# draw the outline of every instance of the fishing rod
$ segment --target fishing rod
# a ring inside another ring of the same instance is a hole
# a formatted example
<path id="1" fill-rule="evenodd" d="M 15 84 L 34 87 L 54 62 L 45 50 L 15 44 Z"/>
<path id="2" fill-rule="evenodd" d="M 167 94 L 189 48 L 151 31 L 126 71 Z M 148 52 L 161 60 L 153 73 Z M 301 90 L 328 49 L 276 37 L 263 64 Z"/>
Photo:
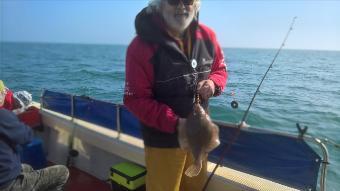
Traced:
<path id="1" fill-rule="evenodd" d="M 268 73 L 272 67 L 281 51 L 285 45 L 286 41 L 288 38 L 290 33 L 293 29 L 294 24 L 297 17 L 295 16 L 292 21 L 289 28 L 287 33 L 281 45 L 277 51 L 272 61 L 257 87 L 257 88 L 246 111 L 245 112 L 240 123 L 237 127 L 235 134 L 228 144 L 223 147 L 222 153 L 212 172 L 206 181 L 202 191 L 205 191 L 211 179 L 222 162 L 226 153 L 228 152 L 233 144 L 239 136 L 241 129 L 241 128 L 246 127 L 248 126 L 246 122 L 249 112 L 250 109 L 260 88 Z"/>
<path id="2" fill-rule="evenodd" d="M 297 18 L 296 15 L 293 19 L 289 29 L 280 47 L 274 57 L 270 65 L 264 75 L 253 96 L 251 101 L 245 113 L 244 114 L 242 119 L 240 125 L 246 125 L 246 121 L 251 107 L 260 88 L 268 73 L 272 67 L 276 60 L 279 54 L 285 45 L 285 43 L 288 38 L 290 33 L 293 29 L 294 23 Z"/>

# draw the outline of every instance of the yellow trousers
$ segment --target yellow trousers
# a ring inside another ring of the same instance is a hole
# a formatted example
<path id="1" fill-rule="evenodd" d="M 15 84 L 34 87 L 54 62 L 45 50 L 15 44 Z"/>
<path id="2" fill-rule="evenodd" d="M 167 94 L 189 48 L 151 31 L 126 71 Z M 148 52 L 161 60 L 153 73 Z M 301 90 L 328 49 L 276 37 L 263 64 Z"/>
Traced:
<path id="1" fill-rule="evenodd" d="M 188 177 L 184 174 L 186 169 L 194 162 L 192 155 L 185 151 L 181 149 L 177 148 L 163 148 L 145 147 L 145 158 L 147 171 L 146 180 L 146 190 L 149 191 L 201 191 L 207 178 L 207 160 L 204 160 L 203 165 L 201 171 L 198 176 L 192 178 Z"/>

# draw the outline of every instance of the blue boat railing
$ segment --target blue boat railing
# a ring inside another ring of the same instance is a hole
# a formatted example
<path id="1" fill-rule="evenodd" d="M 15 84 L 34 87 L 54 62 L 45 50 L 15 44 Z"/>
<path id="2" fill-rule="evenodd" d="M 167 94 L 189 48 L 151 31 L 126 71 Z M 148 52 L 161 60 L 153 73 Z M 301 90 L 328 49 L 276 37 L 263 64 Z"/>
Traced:
<path id="1" fill-rule="evenodd" d="M 95 124 L 99 125 L 103 127 L 115 130 L 120 133 L 122 132 L 138 138 L 142 138 L 139 121 L 127 110 L 125 106 L 108 102 L 93 99 L 89 97 L 83 96 L 78 96 L 45 90 L 42 95 L 41 104 L 42 108 L 48 109 L 56 112 L 89 122 Z"/>
<path id="2" fill-rule="evenodd" d="M 249 128 L 241 129 L 239 136 L 223 160 L 222 165 L 237 170 L 257 176 L 295 188 L 302 190 L 316 190 L 320 166 L 322 163 L 320 178 L 320 190 L 324 190 L 325 185 L 326 165 L 328 161 L 328 155 L 327 150 L 321 142 L 319 143 L 317 139 L 312 139 L 321 147 L 323 154 L 323 159 L 305 142 L 305 139 L 294 136 L 261 129 Z M 41 99 L 41 104 L 42 108 L 57 112 L 111 129 L 121 133 L 127 134 L 142 139 L 141 126 L 137 118 L 131 113 L 127 109 L 124 105 L 117 104 L 93 99 L 89 97 L 79 96 L 44 90 Z M 217 122 L 220 128 L 220 135 L 221 145 L 214 150 L 209 155 L 209 161 L 216 163 L 220 157 L 223 148 L 234 135 L 236 130 L 232 125 L 222 122 Z"/>

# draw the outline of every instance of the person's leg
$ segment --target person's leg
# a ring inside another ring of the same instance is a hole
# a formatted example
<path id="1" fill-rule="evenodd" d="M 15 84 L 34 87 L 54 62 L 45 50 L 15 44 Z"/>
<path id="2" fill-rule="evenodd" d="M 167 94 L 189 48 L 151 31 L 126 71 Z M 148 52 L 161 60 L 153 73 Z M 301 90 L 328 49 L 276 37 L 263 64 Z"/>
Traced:
<path id="1" fill-rule="evenodd" d="M 33 184 L 31 184 L 30 180 L 26 179 L 22 174 L 20 175 L 14 180 L 13 181 L 10 185 L 5 188 L 1 189 L 1 191 L 20 191 L 33 190 Z"/>
<path id="2" fill-rule="evenodd" d="M 69 176 L 69 172 L 66 166 L 60 165 L 55 165 L 53 166 L 47 167 L 43 169 L 38 170 L 31 173 L 27 173 L 28 176 L 32 174 L 36 174 L 33 176 L 37 176 L 38 178 L 34 186 L 33 187 L 34 190 L 40 191 L 47 190 L 49 191 L 54 190 L 58 191 L 63 190 L 64 185 L 67 181 Z"/>
<path id="3" fill-rule="evenodd" d="M 21 190 L 25 191 L 27 190 L 42 191 L 49 191 L 54 190 L 58 191 L 63 189 L 63 185 L 65 184 L 67 180 L 69 175 L 69 171 L 66 167 L 61 165 L 57 165 L 49 167 L 39 170 L 33 170 L 31 166 L 23 164 L 21 173 L 8 187 L 3 190 L 8 191 L 17 191 Z"/>
<path id="4" fill-rule="evenodd" d="M 37 177 L 34 173 L 32 176 L 28 176 L 25 174 L 34 172 L 34 170 L 30 165 L 26 164 L 21 164 L 21 172 L 15 180 L 7 187 L 1 190 L 2 191 L 8 191 L 27 190 L 32 190 L 33 188 L 34 183 L 36 182 Z"/>
<path id="5" fill-rule="evenodd" d="M 21 168 L 22 168 L 21 172 L 26 173 L 35 171 L 34 170 L 30 165 L 26 164 L 21 164 Z"/>
<path id="6" fill-rule="evenodd" d="M 194 164 L 194 160 L 191 154 L 188 154 L 187 158 L 183 172 L 182 179 L 180 186 L 180 191 L 202 191 L 204 185 L 206 180 L 207 180 L 207 159 L 205 159 L 202 163 L 202 168 L 199 174 L 195 177 L 191 177 L 191 178 L 185 175 L 185 172 L 188 167 L 193 164 Z"/>
<path id="7" fill-rule="evenodd" d="M 151 147 L 145 147 L 145 158 L 147 171 L 146 180 L 146 191 L 179 191 L 180 184 L 183 172 L 185 162 L 186 158 L 186 152 L 180 149 L 155 148 Z"/>

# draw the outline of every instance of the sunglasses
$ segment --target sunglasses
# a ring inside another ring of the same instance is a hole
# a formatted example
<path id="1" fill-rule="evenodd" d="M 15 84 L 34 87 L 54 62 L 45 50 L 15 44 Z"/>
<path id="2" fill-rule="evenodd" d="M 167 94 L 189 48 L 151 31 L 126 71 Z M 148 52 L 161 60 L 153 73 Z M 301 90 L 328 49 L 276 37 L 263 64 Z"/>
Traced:
<path id="1" fill-rule="evenodd" d="M 192 4 L 196 1 L 194 0 L 167 0 L 168 4 L 174 6 L 178 5 L 180 2 L 180 1 L 185 5 L 194 5 Z"/>

